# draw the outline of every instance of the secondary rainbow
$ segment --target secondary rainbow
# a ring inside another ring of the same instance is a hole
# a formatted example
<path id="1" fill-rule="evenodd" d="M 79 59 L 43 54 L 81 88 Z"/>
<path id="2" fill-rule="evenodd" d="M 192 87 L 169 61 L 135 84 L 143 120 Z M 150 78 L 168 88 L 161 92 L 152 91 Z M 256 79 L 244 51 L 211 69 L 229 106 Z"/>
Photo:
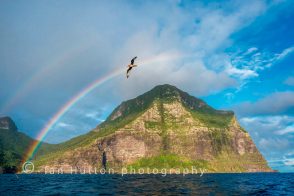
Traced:
<path id="1" fill-rule="evenodd" d="M 81 99 L 97 87 L 110 80 L 123 73 L 124 69 L 118 69 L 111 72 L 105 76 L 99 78 L 86 87 L 81 91 L 78 93 L 64 105 L 63 106 L 49 121 L 41 130 L 37 136 L 35 141 L 31 144 L 28 150 L 23 159 L 23 162 L 30 160 L 34 155 L 38 149 L 38 148 L 45 137 L 52 127 L 67 111 Z"/>
<path id="2" fill-rule="evenodd" d="M 74 58 L 73 57 L 89 48 L 94 43 L 89 42 L 77 47 L 68 49 L 57 58 L 47 64 L 46 64 L 32 74 L 26 81 L 19 85 L 19 87 L 12 96 L 8 99 L 6 103 L 4 103 L 1 109 L 2 113 L 6 113 L 13 107 L 20 102 L 22 98 L 23 98 L 31 92 L 41 80 L 47 77 L 51 74 L 53 70 L 56 70 L 56 68 L 64 65 Z"/>

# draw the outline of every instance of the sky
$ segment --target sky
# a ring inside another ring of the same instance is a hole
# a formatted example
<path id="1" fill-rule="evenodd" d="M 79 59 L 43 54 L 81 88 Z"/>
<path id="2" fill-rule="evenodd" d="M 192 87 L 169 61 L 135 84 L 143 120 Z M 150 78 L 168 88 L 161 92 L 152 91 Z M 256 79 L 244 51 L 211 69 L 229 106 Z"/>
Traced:
<path id="1" fill-rule="evenodd" d="M 124 72 L 108 79 L 80 98 L 53 125 L 44 140 L 50 143 L 58 143 L 87 132 L 105 120 L 115 107 L 125 100 L 136 97 L 157 85 L 167 83 L 176 86 L 194 96 L 201 98 L 216 109 L 233 110 L 242 126 L 248 131 L 256 145 L 272 168 L 284 172 L 294 172 L 294 38 L 294 2 L 290 0 L 264 1 L 175 1 L 171 0 L 163 1 L 80 1 L 55 0 L 45 1 L 20 0 L 16 1 L 2 0 L 0 6 L 0 116 L 11 116 L 20 130 L 35 138 L 57 112 L 76 95 L 95 81 L 125 67 L 133 56 L 138 56 L 137 62 L 140 66 L 131 72 L 131 77 L 126 81 Z"/>

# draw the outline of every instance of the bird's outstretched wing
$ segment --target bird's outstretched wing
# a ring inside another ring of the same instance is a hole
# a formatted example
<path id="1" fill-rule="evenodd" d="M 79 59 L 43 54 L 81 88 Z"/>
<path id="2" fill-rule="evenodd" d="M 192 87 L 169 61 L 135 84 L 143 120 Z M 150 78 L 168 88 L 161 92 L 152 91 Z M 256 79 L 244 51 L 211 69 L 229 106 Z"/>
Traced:
<path id="1" fill-rule="evenodd" d="M 137 57 L 138 56 L 134 57 L 131 61 L 132 66 L 133 65 L 135 60 Z"/>
<path id="2" fill-rule="evenodd" d="M 129 76 L 129 72 L 131 71 L 132 67 L 129 67 L 127 70 L 126 75 L 127 79 Z"/>

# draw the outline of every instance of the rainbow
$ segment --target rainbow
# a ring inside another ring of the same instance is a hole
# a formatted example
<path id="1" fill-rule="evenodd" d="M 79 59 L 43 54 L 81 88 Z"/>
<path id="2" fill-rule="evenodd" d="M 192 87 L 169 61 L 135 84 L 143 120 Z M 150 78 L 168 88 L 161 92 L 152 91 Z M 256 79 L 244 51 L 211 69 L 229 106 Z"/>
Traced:
<path id="1" fill-rule="evenodd" d="M 61 117 L 73 106 L 81 99 L 84 97 L 96 88 L 106 82 L 118 76 L 124 72 L 126 68 L 119 68 L 121 69 L 116 69 L 112 71 L 108 74 L 102 77 L 97 79 L 82 90 L 78 93 L 59 109 L 57 113 L 50 119 L 46 125 L 42 128 L 34 141 L 29 147 L 23 158 L 23 162 L 27 161 L 33 158 L 39 147 L 42 142 L 50 130 Z M 151 58 L 147 59 L 141 61 L 140 65 L 154 64 L 155 63 L 177 59 L 183 57 L 182 55 L 171 53 L 163 53 L 158 55 Z"/>
<path id="2" fill-rule="evenodd" d="M 48 122 L 41 130 L 34 141 L 29 147 L 23 159 L 23 162 L 30 160 L 34 156 L 43 140 L 46 136 L 47 134 L 56 122 L 74 105 L 81 99 L 84 97 L 97 87 L 110 80 L 123 73 L 125 69 L 117 69 L 102 77 L 97 79 L 78 93 L 64 105 L 59 109 L 59 110 Z"/>
<path id="3" fill-rule="evenodd" d="M 56 69 L 59 66 L 69 62 L 74 57 L 78 54 L 86 50 L 91 47 L 94 44 L 90 42 L 82 45 L 78 47 L 72 48 L 66 51 L 61 55 L 55 59 L 51 62 L 43 66 L 39 69 L 21 85 L 19 86 L 18 90 L 14 91 L 17 92 L 9 98 L 7 102 L 3 104 L 1 111 L 2 113 L 6 113 L 14 106 L 24 97 L 31 91 L 33 90 L 33 87 L 39 83 L 39 81 L 43 79 L 46 75 L 51 74 L 51 71 Z"/>

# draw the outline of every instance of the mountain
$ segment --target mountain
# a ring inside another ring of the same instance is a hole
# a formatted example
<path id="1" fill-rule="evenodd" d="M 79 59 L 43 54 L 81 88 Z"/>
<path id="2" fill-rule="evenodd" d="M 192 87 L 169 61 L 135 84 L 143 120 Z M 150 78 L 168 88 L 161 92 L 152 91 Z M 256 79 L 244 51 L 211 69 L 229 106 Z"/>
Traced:
<path id="1" fill-rule="evenodd" d="M 61 169 L 65 172 L 69 172 L 73 167 L 82 170 L 81 168 L 111 168 L 118 172 L 123 168 L 134 169 L 144 168 L 171 169 L 177 168 L 182 169 L 193 166 L 204 169 L 210 172 L 258 172 L 273 171 L 268 167 L 267 163 L 254 144 L 248 133 L 239 124 L 233 112 L 229 111 L 216 110 L 208 105 L 203 101 L 192 96 L 184 92 L 173 86 L 165 84 L 157 86 L 151 90 L 133 99 L 121 103 L 110 115 L 104 122 L 88 133 L 72 139 L 66 142 L 60 144 L 51 151 L 33 160 L 38 171 L 45 172 L 46 166 L 56 170 Z"/>
<path id="2" fill-rule="evenodd" d="M 0 120 L 0 173 L 4 172 L 5 173 L 14 173 L 18 171 L 20 171 L 22 158 L 28 148 L 32 142 L 36 141 L 35 140 L 23 133 L 18 131 L 18 129 L 16 125 L 13 120 L 9 117 L 1 117 Z M 42 147 L 38 153 L 38 155 L 42 154 L 43 153 L 47 151 L 45 150 L 51 150 L 54 145 L 46 144 L 48 143 L 43 143 Z"/>

